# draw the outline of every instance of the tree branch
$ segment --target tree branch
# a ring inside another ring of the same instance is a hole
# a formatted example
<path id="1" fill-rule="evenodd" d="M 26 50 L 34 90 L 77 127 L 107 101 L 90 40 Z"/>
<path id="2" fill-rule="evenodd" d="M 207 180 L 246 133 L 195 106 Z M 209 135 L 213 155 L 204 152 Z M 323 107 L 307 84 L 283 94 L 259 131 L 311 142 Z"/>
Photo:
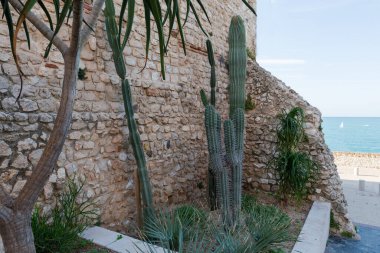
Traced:
<path id="1" fill-rule="evenodd" d="M 42 35 L 50 41 L 53 38 L 54 32 L 47 26 L 31 11 L 29 11 L 27 15 L 27 19 L 40 31 Z M 66 44 L 57 36 L 55 36 L 53 40 L 53 45 L 63 54 L 65 53 L 68 48 Z M 21 12 L 21 11 L 24 7 L 20 1 L 16 0 L 9 0 L 9 2 L 17 11 Z"/>
<path id="2" fill-rule="evenodd" d="M 94 4 L 93 5 L 91 13 L 90 12 L 89 17 L 87 21 L 88 27 L 87 25 L 82 28 L 81 35 L 81 44 L 80 42 L 81 47 L 86 43 L 90 34 L 92 30 L 90 29 L 94 29 L 96 25 L 96 20 L 97 22 L 100 13 L 104 4 L 105 0 L 96 0 Z"/>
<path id="3" fill-rule="evenodd" d="M 62 150 L 71 122 L 76 90 L 77 74 L 79 66 L 80 48 L 80 35 L 83 13 L 83 0 L 73 0 L 73 21 L 71 33 L 71 41 L 69 47 L 64 55 L 64 75 L 60 105 L 54 124 L 54 127 L 51 133 L 42 155 L 27 182 L 21 191 L 14 204 L 14 209 L 20 211 L 27 211 L 32 209 L 57 162 L 59 156 Z"/>

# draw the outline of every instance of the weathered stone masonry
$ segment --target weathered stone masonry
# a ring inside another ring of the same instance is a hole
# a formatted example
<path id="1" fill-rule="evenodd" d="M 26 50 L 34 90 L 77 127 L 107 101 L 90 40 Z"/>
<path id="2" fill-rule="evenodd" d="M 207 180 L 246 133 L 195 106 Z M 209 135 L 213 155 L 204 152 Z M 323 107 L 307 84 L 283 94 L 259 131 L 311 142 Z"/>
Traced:
<path id="1" fill-rule="evenodd" d="M 189 202 L 206 197 L 207 150 L 203 122 L 203 107 L 198 93 L 202 87 L 208 91 L 210 71 L 205 50 L 205 40 L 192 15 L 186 27 L 187 57 L 183 53 L 178 34 L 174 31 L 165 65 L 167 80 L 161 80 L 157 41 L 152 40 L 152 49 L 149 55 L 146 69 L 141 71 L 145 61 L 143 15 L 142 7 L 138 4 L 136 21 L 130 42 L 125 51 L 125 58 L 132 83 L 135 109 L 144 148 L 146 152 L 155 202 L 159 204 L 175 204 Z M 111 51 L 105 39 L 104 25 L 102 21 L 97 25 L 96 33 L 85 46 L 81 58 L 81 67 L 86 69 L 86 79 L 77 81 L 77 96 L 71 129 L 56 167 L 40 198 L 46 212 L 54 201 L 54 195 L 62 186 L 67 177 L 75 174 L 85 181 L 85 198 L 95 199 L 102 222 L 106 225 L 128 224 L 135 219 L 134 174 L 135 166 L 132 151 L 128 141 L 128 129 L 125 122 L 120 86 L 111 57 Z M 0 182 L 14 197 L 18 194 L 39 158 L 52 128 L 58 105 L 63 75 L 63 61 L 57 50 L 53 50 L 48 59 L 41 58 L 47 43 L 31 26 L 32 50 L 28 51 L 24 35 L 20 35 L 19 55 L 26 82 L 20 101 L 16 102 L 19 89 L 19 80 L 11 55 L 8 41 L 6 24 L 0 20 L 0 98 L 1 102 L 0 117 Z M 347 211 L 339 180 L 332 157 L 323 140 L 323 135 L 318 129 L 320 122 L 320 113 L 295 93 L 256 64 L 249 63 L 247 88 L 257 106 L 254 111 L 247 113 L 247 132 L 245 170 L 245 189 L 258 188 L 270 191 L 276 190 L 275 175 L 264 170 L 268 159 L 273 155 L 275 144 L 275 117 L 281 110 L 296 105 L 302 106 L 306 111 L 308 121 L 306 125 L 308 134 L 311 140 L 309 150 L 315 159 L 323 165 L 322 175 L 312 198 L 322 198 L 333 202 L 336 215 L 343 226 L 350 224 L 345 216 Z M 255 17 L 237 0 L 205 1 L 213 24 L 212 28 L 202 19 L 207 30 L 211 32 L 216 55 L 218 81 L 217 108 L 227 117 L 227 58 L 228 49 L 227 38 L 230 19 L 235 14 L 241 14 L 247 22 L 248 45 L 251 50 L 255 50 Z M 61 33 L 67 42 L 69 27 L 64 27 Z"/>
<path id="2" fill-rule="evenodd" d="M 278 116 L 283 110 L 287 111 L 296 106 L 303 108 L 305 113 L 305 131 L 309 141 L 303 145 L 302 150 L 308 152 L 312 157 L 320 166 L 320 171 L 317 182 L 309 185 L 311 192 L 308 199 L 317 200 L 328 201 L 332 203 L 334 218 L 338 221 L 341 226 L 341 230 L 354 232 L 354 227 L 350 221 L 347 212 L 347 205 L 342 188 L 342 183 L 339 177 L 333 156 L 325 143 L 321 125 L 321 114 L 319 110 L 312 106 L 294 91 L 255 63 L 250 62 L 247 70 L 248 78 L 247 82 L 248 92 L 256 103 L 256 109 L 247 114 L 246 152 L 245 167 L 245 186 L 248 191 L 256 188 L 260 188 L 266 191 L 275 191 L 279 188 L 276 183 L 276 176 L 274 172 L 267 169 L 270 160 L 276 152 L 276 131 L 278 124 Z"/>

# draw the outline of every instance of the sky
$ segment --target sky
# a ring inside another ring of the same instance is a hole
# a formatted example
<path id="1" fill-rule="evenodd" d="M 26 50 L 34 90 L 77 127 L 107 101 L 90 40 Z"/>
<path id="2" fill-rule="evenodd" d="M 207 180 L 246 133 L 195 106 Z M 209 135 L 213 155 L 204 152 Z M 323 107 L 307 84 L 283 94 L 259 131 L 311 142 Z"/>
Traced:
<path id="1" fill-rule="evenodd" d="M 369 117 L 380 117 L 380 0 L 257 0 L 257 7 L 258 17 L 257 24 L 257 60 L 260 65 L 282 80 L 312 104 L 320 109 L 324 116 Z"/>

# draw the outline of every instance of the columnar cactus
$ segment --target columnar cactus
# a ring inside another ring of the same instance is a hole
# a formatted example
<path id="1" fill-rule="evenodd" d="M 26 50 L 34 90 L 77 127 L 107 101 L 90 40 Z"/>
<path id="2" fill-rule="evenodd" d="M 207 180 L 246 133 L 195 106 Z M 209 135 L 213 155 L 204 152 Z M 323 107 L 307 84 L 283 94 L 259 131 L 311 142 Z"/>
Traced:
<path id="1" fill-rule="evenodd" d="M 221 119 L 220 115 L 215 108 L 215 104 L 209 104 L 205 92 L 201 91 L 202 100 L 206 107 L 205 116 L 205 124 L 208 144 L 209 158 L 209 168 L 215 177 L 217 201 L 222 210 L 222 215 L 224 223 L 228 226 L 234 225 L 239 219 L 239 215 L 241 207 L 242 175 L 244 148 L 244 116 L 245 94 L 246 62 L 247 61 L 244 23 L 240 16 L 236 16 L 232 18 L 229 34 L 230 51 L 229 52 L 229 69 L 230 79 L 229 94 L 230 106 L 229 119 L 223 122 L 225 151 L 222 149 L 221 130 Z M 210 64 L 212 68 L 211 85 L 211 102 L 215 102 L 215 69 L 214 72 L 211 59 Z M 210 54 L 211 42 L 207 44 L 210 60 Z"/>
<path id="2" fill-rule="evenodd" d="M 229 114 L 231 118 L 237 108 L 241 108 L 244 109 L 245 101 L 245 92 L 246 70 L 247 61 L 246 40 L 246 36 L 244 22 L 240 16 L 234 16 L 231 21 L 229 32 L 229 80 L 230 78 L 229 93 L 230 107 Z"/>
<path id="3" fill-rule="evenodd" d="M 146 166 L 146 161 L 138 130 L 136 121 L 134 115 L 131 90 L 129 82 L 126 76 L 126 71 L 123 53 L 123 48 L 119 40 L 117 24 L 115 18 L 115 12 L 113 0 L 105 0 L 105 21 L 108 40 L 112 49 L 114 62 L 117 74 L 121 80 L 122 86 L 122 92 L 126 116 L 134 155 L 137 165 L 137 170 L 140 183 L 140 193 L 142 197 L 144 222 L 151 221 L 154 216 L 154 210 L 152 196 L 152 192 L 148 172 Z"/>

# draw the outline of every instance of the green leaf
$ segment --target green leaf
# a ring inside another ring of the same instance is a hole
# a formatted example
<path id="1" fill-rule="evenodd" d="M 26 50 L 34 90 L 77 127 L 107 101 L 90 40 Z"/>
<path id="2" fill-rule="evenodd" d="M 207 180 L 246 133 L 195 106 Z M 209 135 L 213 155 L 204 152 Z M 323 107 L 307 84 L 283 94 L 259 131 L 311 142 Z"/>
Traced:
<path id="1" fill-rule="evenodd" d="M 5 15 L 7 26 L 8 26 L 8 30 L 10 42 L 11 48 L 13 53 L 13 43 L 14 31 L 12 15 L 10 10 L 8 1 L 6 0 L 1 0 L 1 4 L 3 9 L 3 18 Z"/>
<path id="2" fill-rule="evenodd" d="M 171 35 L 173 28 L 176 16 L 176 14 L 178 11 L 178 0 L 173 0 L 173 11 L 170 10 L 170 6 L 168 6 L 169 18 L 170 23 L 169 28 L 168 38 L 165 47 L 165 52 L 167 52 L 167 48 L 171 37 Z"/>
<path id="3" fill-rule="evenodd" d="M 48 19 L 49 25 L 51 30 L 55 30 L 54 29 L 51 17 L 49 12 L 42 0 L 38 0 L 38 3 L 41 8 L 45 14 Z"/>
<path id="4" fill-rule="evenodd" d="M 178 27 L 180 33 L 182 45 L 184 52 L 185 56 L 186 54 L 186 46 L 184 34 L 183 30 L 183 26 L 181 24 L 180 12 L 179 7 L 176 14 L 176 15 L 178 26 Z"/>
<path id="5" fill-rule="evenodd" d="M 183 22 L 183 26 L 185 26 L 188 18 L 189 18 L 190 8 L 190 0 L 186 0 L 186 12 L 185 21 Z"/>
<path id="6" fill-rule="evenodd" d="M 190 7 L 192 11 L 193 12 L 197 22 L 203 33 L 208 37 L 208 34 L 204 29 L 201 22 L 195 9 L 191 1 L 190 3 Z"/>
<path id="7" fill-rule="evenodd" d="M 170 14 L 171 16 L 171 10 L 172 0 L 165 0 L 165 1 L 167 8 L 163 21 L 164 26 L 169 16 Z"/>
<path id="8" fill-rule="evenodd" d="M 148 58 L 149 50 L 150 46 L 151 32 L 151 23 L 150 25 L 151 14 L 149 6 L 147 2 L 145 0 L 144 2 L 145 23 L 146 29 L 146 36 L 145 53 L 145 61 L 144 66 L 142 70 L 144 70 L 146 66 Z"/>
<path id="9" fill-rule="evenodd" d="M 61 13 L 60 12 L 59 17 L 53 36 L 50 41 L 45 51 L 44 58 L 47 58 L 49 54 L 53 41 L 55 37 L 58 33 L 59 32 L 61 27 L 64 22 L 65 18 L 67 15 L 72 5 L 72 0 L 66 0 L 64 3 Z M 59 13 L 59 11 L 57 12 Z"/>
<path id="10" fill-rule="evenodd" d="M 128 2 L 128 0 L 123 0 L 121 6 L 119 18 L 119 28 L 118 37 L 121 45 L 121 43 L 122 26 L 123 22 L 124 15 Z"/>
<path id="11" fill-rule="evenodd" d="M 29 51 L 30 49 L 30 37 L 28 28 L 26 23 L 24 20 L 23 25 L 27 41 L 28 47 Z"/>
<path id="12" fill-rule="evenodd" d="M 255 16 L 257 16 L 256 12 L 252 6 L 245 0 L 242 0 L 245 5 L 252 11 Z"/>
<path id="13" fill-rule="evenodd" d="M 161 69 L 161 73 L 164 80 L 165 80 L 165 65 L 164 61 L 165 43 L 163 26 L 162 21 L 161 9 L 160 4 L 158 0 L 150 0 L 148 3 L 156 24 L 158 32 L 159 40 L 160 59 Z"/>
<path id="14" fill-rule="evenodd" d="M 122 51 L 124 49 L 127 42 L 129 38 L 130 34 L 132 30 L 133 21 L 135 12 L 135 0 L 129 0 L 128 6 L 127 21 L 127 26 L 123 42 L 121 48 Z M 122 19 L 121 15 L 120 18 L 121 19 Z M 119 30 L 121 30 L 120 27 Z"/>
<path id="15" fill-rule="evenodd" d="M 197 1 L 206 17 L 209 23 L 211 24 L 211 22 L 209 18 L 208 14 L 201 0 L 197 0 Z"/>
<path id="16" fill-rule="evenodd" d="M 59 0 L 53 0 L 53 2 L 55 10 L 56 19 L 56 23 L 58 23 L 60 15 L 60 5 Z"/>

